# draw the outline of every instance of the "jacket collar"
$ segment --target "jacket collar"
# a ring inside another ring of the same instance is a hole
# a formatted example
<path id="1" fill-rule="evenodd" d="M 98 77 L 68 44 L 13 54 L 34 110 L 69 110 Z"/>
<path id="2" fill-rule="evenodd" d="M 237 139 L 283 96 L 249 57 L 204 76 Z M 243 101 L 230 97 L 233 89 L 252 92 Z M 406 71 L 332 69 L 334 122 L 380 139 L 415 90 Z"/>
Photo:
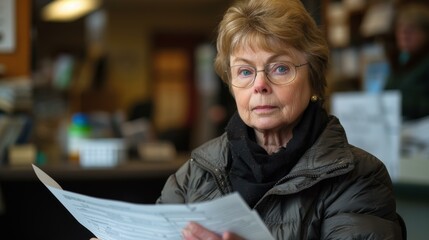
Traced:
<path id="1" fill-rule="evenodd" d="M 329 122 L 324 130 L 313 146 L 305 152 L 305 153 L 288 175 L 289 177 L 301 174 L 319 174 L 327 172 L 334 174 L 335 169 L 344 169 L 343 166 L 347 166 L 347 170 L 353 168 L 354 162 L 353 155 L 347 140 L 345 132 L 338 119 L 334 116 L 330 116 Z M 212 171 L 219 170 L 223 172 L 226 168 L 228 164 L 228 148 L 227 146 L 228 140 L 225 132 L 223 135 L 210 141 L 195 149 L 191 154 L 191 158 L 203 165 L 207 169 Z"/>
<path id="2" fill-rule="evenodd" d="M 337 118 L 331 115 L 327 126 L 313 145 L 310 149 L 308 149 L 301 159 L 292 170 L 294 172 L 304 170 L 316 170 L 321 169 L 335 165 L 340 163 L 343 164 L 352 164 L 354 160 L 344 129 Z"/>

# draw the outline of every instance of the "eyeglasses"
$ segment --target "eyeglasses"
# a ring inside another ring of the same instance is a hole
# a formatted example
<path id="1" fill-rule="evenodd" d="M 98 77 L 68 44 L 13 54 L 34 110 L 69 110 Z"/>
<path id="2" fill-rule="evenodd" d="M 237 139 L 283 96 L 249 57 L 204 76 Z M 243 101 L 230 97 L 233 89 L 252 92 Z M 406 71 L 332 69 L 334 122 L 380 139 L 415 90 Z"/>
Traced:
<path id="1" fill-rule="evenodd" d="M 232 85 L 239 88 L 247 88 L 251 86 L 254 82 L 258 73 L 263 71 L 270 82 L 276 85 L 285 85 L 290 83 L 294 80 L 296 76 L 297 68 L 309 64 L 305 63 L 299 65 L 295 65 L 289 62 L 277 62 L 265 65 L 263 70 L 257 70 L 254 66 L 248 65 L 235 65 L 230 67 L 229 77 L 230 77 Z"/>

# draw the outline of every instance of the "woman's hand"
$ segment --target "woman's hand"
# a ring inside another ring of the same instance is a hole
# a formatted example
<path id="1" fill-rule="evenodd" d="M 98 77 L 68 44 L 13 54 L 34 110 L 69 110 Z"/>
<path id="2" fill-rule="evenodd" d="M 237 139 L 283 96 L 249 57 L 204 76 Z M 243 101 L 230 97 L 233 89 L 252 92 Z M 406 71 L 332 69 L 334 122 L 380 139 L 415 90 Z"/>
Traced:
<path id="1" fill-rule="evenodd" d="M 194 222 L 191 222 L 182 230 L 182 234 L 185 240 L 244 240 L 244 239 L 231 232 L 224 232 L 221 237 L 217 234 L 213 232 Z"/>
<path id="2" fill-rule="evenodd" d="M 205 228 L 199 224 L 194 222 L 190 222 L 182 231 L 182 234 L 185 240 L 244 240 L 244 239 L 233 233 L 229 232 L 225 232 L 220 236 L 213 232 Z M 89 240 L 101 240 L 97 238 L 96 238 L 92 238 Z"/>

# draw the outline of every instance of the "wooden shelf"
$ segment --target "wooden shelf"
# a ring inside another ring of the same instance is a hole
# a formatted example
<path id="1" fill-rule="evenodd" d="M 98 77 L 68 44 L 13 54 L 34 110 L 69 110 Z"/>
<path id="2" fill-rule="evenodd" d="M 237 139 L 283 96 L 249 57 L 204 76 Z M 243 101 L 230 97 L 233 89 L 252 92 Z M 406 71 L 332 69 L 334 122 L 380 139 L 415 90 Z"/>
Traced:
<path id="1" fill-rule="evenodd" d="M 61 164 L 38 166 L 54 179 L 57 180 L 74 180 L 78 181 L 93 180 L 101 180 L 106 179 L 113 180 L 117 179 L 124 180 L 140 179 L 159 178 L 165 178 L 176 171 L 188 158 L 190 154 L 179 154 L 175 159 L 168 161 L 156 161 L 130 160 L 122 164 L 115 167 L 97 168 L 84 168 L 78 165 L 68 164 L 65 163 Z M 0 166 L 0 181 L 33 180 L 37 180 L 36 176 L 30 164 L 23 166 Z"/>

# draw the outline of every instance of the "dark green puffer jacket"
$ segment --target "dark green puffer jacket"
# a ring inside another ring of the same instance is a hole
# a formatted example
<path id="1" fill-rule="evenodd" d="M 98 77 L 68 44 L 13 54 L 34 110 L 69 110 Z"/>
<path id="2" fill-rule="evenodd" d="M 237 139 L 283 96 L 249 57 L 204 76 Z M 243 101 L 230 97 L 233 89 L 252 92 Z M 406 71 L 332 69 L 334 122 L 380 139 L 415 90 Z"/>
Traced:
<path id="1" fill-rule="evenodd" d="M 399 90 L 402 94 L 402 116 L 404 117 L 404 121 L 417 119 L 429 116 L 429 51 L 427 55 L 414 65 L 398 69 L 393 69 L 391 75 L 387 78 L 387 82 L 385 88 L 387 90 Z"/>
<path id="2" fill-rule="evenodd" d="M 303 155 L 291 172 L 281 180 L 261 198 L 255 206 L 266 225 L 276 239 L 300 240 L 315 239 L 401 239 L 400 229 L 396 213 L 396 205 L 391 180 L 384 165 L 378 159 L 364 151 L 348 144 L 344 130 L 337 118 L 331 116 L 328 125 L 314 145 Z M 169 177 L 159 198 L 157 203 L 189 203 L 210 200 L 224 195 L 232 191 L 231 186 L 226 168 L 228 159 L 227 136 L 223 135 L 203 145 L 192 152 L 191 157 L 177 172 Z"/>

